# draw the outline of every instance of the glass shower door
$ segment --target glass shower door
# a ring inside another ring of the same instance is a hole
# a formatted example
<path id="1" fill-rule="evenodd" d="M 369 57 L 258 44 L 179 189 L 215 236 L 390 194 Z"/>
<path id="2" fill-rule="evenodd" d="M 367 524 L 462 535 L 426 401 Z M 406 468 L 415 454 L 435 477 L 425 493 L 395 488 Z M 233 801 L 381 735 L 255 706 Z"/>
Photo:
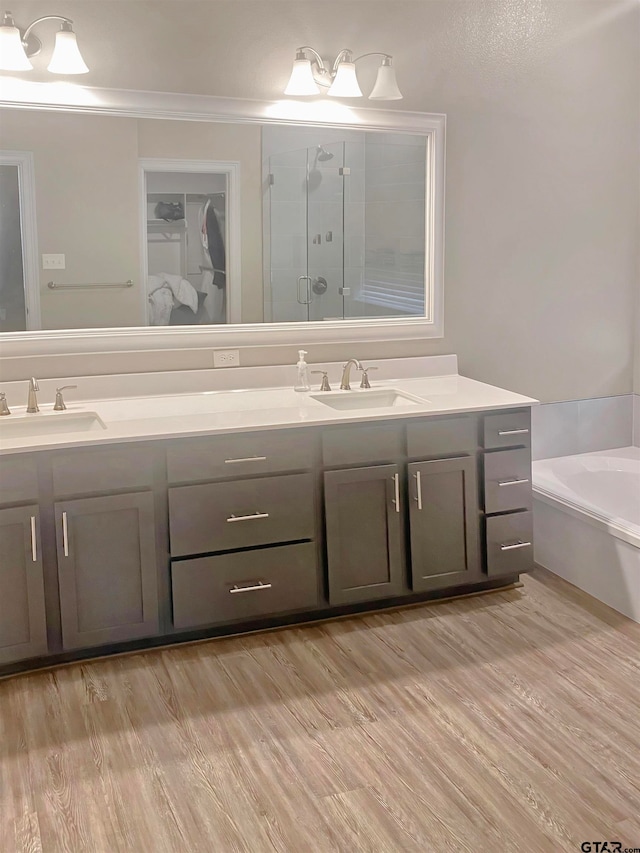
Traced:
<path id="1" fill-rule="evenodd" d="M 269 158 L 269 239 L 265 244 L 269 257 L 265 256 L 264 283 L 269 286 L 270 294 L 265 293 L 265 320 L 275 322 L 309 321 L 310 286 L 308 272 L 307 232 L 307 148 L 297 150 L 275 154 Z"/>

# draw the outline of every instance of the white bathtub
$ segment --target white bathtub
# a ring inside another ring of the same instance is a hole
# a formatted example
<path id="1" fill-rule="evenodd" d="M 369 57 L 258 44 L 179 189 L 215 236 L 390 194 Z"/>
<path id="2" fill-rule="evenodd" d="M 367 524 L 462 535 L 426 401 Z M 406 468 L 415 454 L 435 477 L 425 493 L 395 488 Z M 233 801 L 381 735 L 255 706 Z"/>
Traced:
<path id="1" fill-rule="evenodd" d="M 640 622 L 640 447 L 627 447 L 617 449 L 537 461 L 533 463 L 534 521 L 534 557 L 537 562 L 630 618 Z"/>

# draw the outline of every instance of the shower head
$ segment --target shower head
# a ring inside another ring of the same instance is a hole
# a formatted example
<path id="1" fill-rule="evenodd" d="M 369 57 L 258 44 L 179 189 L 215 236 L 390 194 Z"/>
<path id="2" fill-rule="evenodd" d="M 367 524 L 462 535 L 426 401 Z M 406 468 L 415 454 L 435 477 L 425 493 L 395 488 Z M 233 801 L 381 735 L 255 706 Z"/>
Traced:
<path id="1" fill-rule="evenodd" d="M 321 162 L 324 162 L 330 160 L 334 157 L 333 153 L 326 151 L 323 145 L 318 145 L 316 151 L 316 159 Z"/>

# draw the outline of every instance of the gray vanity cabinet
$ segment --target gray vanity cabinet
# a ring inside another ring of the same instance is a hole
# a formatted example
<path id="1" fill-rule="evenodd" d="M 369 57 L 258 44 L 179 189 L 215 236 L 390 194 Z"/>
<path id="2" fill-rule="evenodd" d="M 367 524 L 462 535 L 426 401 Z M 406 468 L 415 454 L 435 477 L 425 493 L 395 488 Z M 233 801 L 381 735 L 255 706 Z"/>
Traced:
<path id="1" fill-rule="evenodd" d="M 45 654 L 47 650 L 47 640 L 39 512 L 35 505 L 0 509 L 0 665 Z"/>
<path id="2" fill-rule="evenodd" d="M 153 496 L 150 491 L 59 502 L 55 503 L 56 537 L 63 646 L 65 650 L 130 640 L 159 633 L 157 574 Z"/>
<path id="3" fill-rule="evenodd" d="M 403 573 L 404 557 L 402 543 L 401 470 L 399 465 L 391 464 L 324 472 L 324 478 L 329 598 L 331 606 L 396 596 L 403 592 Z"/>
<path id="4" fill-rule="evenodd" d="M 410 552 L 412 587 L 414 591 L 425 591 L 476 582 L 482 579 L 479 544 L 478 494 L 475 455 L 412 463 L 408 464 L 410 536 Z"/>

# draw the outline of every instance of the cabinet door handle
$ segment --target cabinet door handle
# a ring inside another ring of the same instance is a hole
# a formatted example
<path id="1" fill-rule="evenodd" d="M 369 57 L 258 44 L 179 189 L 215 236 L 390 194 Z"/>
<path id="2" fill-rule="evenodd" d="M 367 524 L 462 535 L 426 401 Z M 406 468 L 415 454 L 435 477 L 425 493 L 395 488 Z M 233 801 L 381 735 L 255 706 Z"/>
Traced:
<path id="1" fill-rule="evenodd" d="M 511 544 L 500 544 L 500 551 L 508 551 L 522 548 L 529 547 L 533 544 L 530 542 L 519 541 Z"/>
<path id="2" fill-rule="evenodd" d="M 519 428 L 521 429 L 499 430 L 498 433 L 499 436 L 504 436 L 524 434 L 529 434 L 529 428 Z"/>
<path id="3" fill-rule="evenodd" d="M 248 586 L 240 587 L 235 585 L 228 590 L 230 594 L 251 592 L 254 591 L 272 589 L 272 583 L 264 583 L 260 581 L 256 584 Z"/>
<path id="4" fill-rule="evenodd" d="M 516 478 L 514 479 L 506 480 L 502 481 L 498 481 L 498 485 L 499 487 L 530 483 L 528 478 Z"/>
<path id="5" fill-rule="evenodd" d="M 31 537 L 31 541 L 32 561 L 37 563 L 37 550 L 36 527 L 36 520 L 35 516 L 30 516 Z"/>
<path id="6" fill-rule="evenodd" d="M 247 515 L 237 516 L 233 514 L 225 520 L 228 522 L 236 522 L 248 520 L 261 519 L 269 517 L 269 513 L 257 512 L 256 513 Z"/>
<path id="7" fill-rule="evenodd" d="M 67 517 L 67 513 L 65 510 L 62 514 L 62 526 L 63 544 L 63 548 L 64 556 L 69 557 L 68 527 Z"/>
<path id="8" fill-rule="evenodd" d="M 266 461 L 267 457 L 265 456 L 254 456 L 250 457 L 240 458 L 225 459 L 224 462 L 226 464 L 243 463 L 261 461 Z"/>
<path id="9" fill-rule="evenodd" d="M 421 481 L 421 472 L 417 471 L 414 476 L 416 480 L 416 497 L 417 507 L 421 512 L 423 508 L 422 504 Z"/>
<path id="10" fill-rule="evenodd" d="M 392 501 L 394 504 L 396 513 L 400 513 L 400 505 L 399 482 L 399 474 L 397 473 L 393 475 L 392 479 L 394 483 L 394 497 Z"/>

